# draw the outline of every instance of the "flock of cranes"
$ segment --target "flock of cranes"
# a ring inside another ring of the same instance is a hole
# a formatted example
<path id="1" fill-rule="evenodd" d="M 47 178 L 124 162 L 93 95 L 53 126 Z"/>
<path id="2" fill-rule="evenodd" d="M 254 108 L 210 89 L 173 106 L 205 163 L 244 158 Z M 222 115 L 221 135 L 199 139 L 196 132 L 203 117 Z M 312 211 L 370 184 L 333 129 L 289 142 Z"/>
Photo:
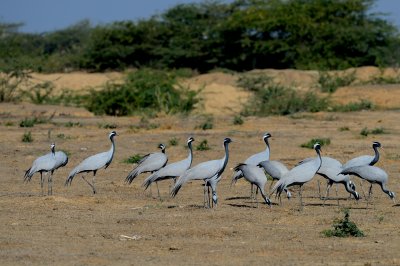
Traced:
<path id="1" fill-rule="evenodd" d="M 313 146 L 317 157 L 307 158 L 299 162 L 296 166 L 289 170 L 281 161 L 269 160 L 270 154 L 270 146 L 268 140 L 272 135 L 266 132 L 262 137 L 267 147 L 261 152 L 253 155 L 233 168 L 232 185 L 242 177 L 251 184 L 251 199 L 257 201 L 256 197 L 259 192 L 267 205 L 271 206 L 270 196 L 275 193 L 281 203 L 281 192 L 284 192 L 289 199 L 293 196 L 288 189 L 293 186 L 300 186 L 299 193 L 300 208 L 303 209 L 302 187 L 317 174 L 327 179 L 327 186 L 324 204 L 328 196 L 329 190 L 333 184 L 343 184 L 346 190 L 355 200 L 359 200 L 360 196 L 356 189 L 355 185 L 350 179 L 350 174 L 370 182 L 368 197 L 364 195 L 367 200 L 367 207 L 371 197 L 373 184 L 378 184 L 384 192 L 394 201 L 395 193 L 387 189 L 388 175 L 384 170 L 375 166 L 379 159 L 379 149 L 382 145 L 378 142 L 373 142 L 374 155 L 365 155 L 354 158 L 342 165 L 338 160 L 321 155 L 321 147 L 318 142 Z M 210 208 L 218 205 L 217 186 L 226 167 L 229 159 L 229 144 L 233 141 L 229 138 L 223 139 L 224 155 L 221 159 L 202 162 L 192 167 L 193 156 L 192 143 L 195 139 L 189 136 L 187 143 L 189 150 L 188 156 L 183 160 L 168 164 L 168 158 L 165 152 L 166 147 L 162 144 L 158 145 L 161 151 L 147 154 L 141 159 L 133 170 L 128 175 L 125 180 L 129 185 L 140 173 L 150 173 L 142 185 L 146 190 L 152 183 L 156 182 L 159 198 L 158 181 L 173 179 L 173 186 L 170 192 L 172 198 L 176 196 L 185 183 L 195 180 L 202 180 L 204 184 L 204 206 Z M 118 134 L 113 130 L 109 135 L 112 147 L 107 151 L 93 155 L 85 159 L 74 168 L 68 175 L 65 185 L 71 185 L 74 177 L 80 174 L 82 179 L 90 186 L 94 194 L 96 193 L 95 178 L 97 171 L 110 165 L 113 159 L 115 151 L 114 137 Z M 43 173 L 49 173 L 48 180 L 48 195 L 52 195 L 52 178 L 54 171 L 68 163 L 68 157 L 63 151 L 55 151 L 55 143 L 50 146 L 51 152 L 36 159 L 31 166 L 25 173 L 24 180 L 28 182 L 35 173 L 40 173 L 42 194 L 44 184 Z M 268 194 L 265 190 L 268 176 L 277 181 Z M 93 172 L 92 183 L 86 179 L 85 174 Z"/>

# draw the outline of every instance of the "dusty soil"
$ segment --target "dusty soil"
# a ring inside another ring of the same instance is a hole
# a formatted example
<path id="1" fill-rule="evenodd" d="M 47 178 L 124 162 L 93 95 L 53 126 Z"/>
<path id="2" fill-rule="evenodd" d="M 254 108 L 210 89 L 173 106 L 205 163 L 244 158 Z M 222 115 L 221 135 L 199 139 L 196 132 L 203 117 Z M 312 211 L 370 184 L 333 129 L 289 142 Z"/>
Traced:
<path id="1" fill-rule="evenodd" d="M 274 204 L 271 209 L 259 200 L 258 209 L 249 198 L 249 184 L 241 179 L 234 187 L 230 187 L 231 168 L 251 155 L 265 149 L 261 137 L 265 131 L 271 132 L 271 159 L 281 160 L 292 168 L 299 160 L 315 155 L 315 151 L 299 147 L 312 138 L 331 138 L 331 144 L 322 148 L 323 155 L 334 157 L 343 162 L 355 156 L 372 153 L 371 141 L 380 141 L 384 148 L 378 165 L 389 173 L 389 189 L 400 194 L 398 174 L 400 170 L 400 137 L 399 110 L 388 110 L 348 113 L 332 113 L 300 114 L 290 117 L 245 118 L 244 125 L 232 125 L 232 115 L 246 96 L 234 85 L 235 77 L 219 73 L 198 77 L 194 87 L 206 83 L 204 93 L 211 93 L 201 112 L 214 113 L 214 129 L 205 131 L 196 128 L 204 119 L 198 114 L 186 118 L 165 116 L 149 120 L 159 127 L 154 129 L 138 128 L 140 117 L 97 117 L 83 109 L 57 106 L 36 106 L 28 103 L 12 104 L 0 104 L 1 140 L 0 187 L 0 265 L 141 265 L 145 264 L 180 265 L 210 264 L 215 265 L 273 264 L 278 265 L 400 265 L 400 204 L 394 203 L 375 185 L 372 203 L 367 209 L 364 197 L 358 202 L 348 199 L 343 187 L 339 186 L 340 208 L 335 199 L 328 199 L 324 207 L 318 196 L 318 180 L 325 184 L 322 177 L 315 176 L 313 180 L 304 186 L 305 209 L 300 213 L 296 187 L 290 201 L 284 199 L 281 207 L 273 197 Z M 194 151 L 194 163 L 223 157 L 222 140 L 229 135 L 234 141 L 230 146 L 231 158 L 218 186 L 219 206 L 215 209 L 203 209 L 202 181 L 185 184 L 175 199 L 167 196 L 171 181 L 159 182 L 162 202 L 156 196 L 156 188 L 152 187 L 152 195 L 140 186 L 147 174 L 142 174 L 130 185 L 124 184 L 124 179 L 133 166 L 123 162 L 128 156 L 156 151 L 158 142 L 166 143 L 170 163 L 186 157 L 185 143 L 188 136 L 195 136 L 194 146 L 207 138 L 211 148 L 207 151 Z M 65 187 L 64 182 L 70 170 L 87 156 L 107 150 L 111 144 L 107 137 L 110 130 L 102 127 L 111 124 L 117 125 L 116 150 L 115 158 L 109 168 L 98 172 L 96 178 L 98 194 L 93 196 L 89 187 L 79 176 L 75 177 L 71 187 Z M 23 184 L 23 175 L 35 158 L 47 152 L 52 141 L 61 149 L 70 153 L 68 166 L 58 170 L 54 176 L 53 196 L 40 196 L 39 176 L 35 175 L 30 183 Z M 326 238 L 320 232 L 330 228 L 334 219 L 343 217 L 342 207 L 350 207 L 350 217 L 367 235 L 362 238 Z M 374 100 L 385 98 L 393 103 L 393 109 L 400 106 L 399 88 L 392 86 L 388 95 L 380 93 L 380 88 L 367 88 L 378 92 L 369 96 L 361 91 L 358 95 L 367 96 Z M 35 116 L 48 117 L 54 113 L 53 119 L 47 123 L 36 125 L 32 128 L 20 128 L 19 123 L 24 117 Z M 71 74 L 59 74 L 71 83 L 98 85 L 102 83 L 98 80 L 90 82 L 84 79 L 88 74 L 81 73 L 76 81 Z M 383 128 L 386 134 L 363 137 L 359 133 L 365 127 L 369 129 Z M 22 135 L 30 130 L 34 141 L 28 144 L 21 141 Z M 348 98 L 353 89 L 341 88 L 339 100 Z M 224 97 L 238 100 L 234 105 L 225 104 Z M 178 146 L 171 146 L 168 141 L 175 137 L 179 139 Z M 358 192 L 362 195 L 358 179 L 354 177 Z M 301 77 L 297 71 L 287 70 L 292 73 Z M 334 188 L 330 195 L 335 197 Z"/>

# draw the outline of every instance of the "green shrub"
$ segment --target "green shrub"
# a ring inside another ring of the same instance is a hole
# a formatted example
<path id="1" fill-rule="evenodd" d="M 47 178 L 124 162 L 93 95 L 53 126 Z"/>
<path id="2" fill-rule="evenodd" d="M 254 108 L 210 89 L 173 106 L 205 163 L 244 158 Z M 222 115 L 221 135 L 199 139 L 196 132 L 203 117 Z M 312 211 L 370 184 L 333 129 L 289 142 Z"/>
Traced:
<path id="1" fill-rule="evenodd" d="M 314 146 L 314 144 L 318 142 L 321 146 L 329 145 L 331 142 L 329 138 L 316 138 L 312 139 L 306 143 L 301 144 L 301 147 L 308 148 L 312 149 Z"/>
<path id="2" fill-rule="evenodd" d="M 387 132 L 383 129 L 385 128 L 379 127 L 375 128 L 370 131 L 370 133 L 375 135 L 380 134 L 384 134 Z"/>
<path id="3" fill-rule="evenodd" d="M 355 72 L 352 72 L 347 74 L 343 73 L 339 74 L 330 74 L 327 72 L 320 72 L 318 81 L 321 91 L 324 92 L 332 93 L 336 91 L 339 87 L 342 87 L 350 85 L 355 79 Z"/>
<path id="4" fill-rule="evenodd" d="M 196 129 L 209 130 L 213 128 L 214 124 L 213 125 L 214 120 L 213 116 L 209 115 L 204 116 L 205 118 L 206 119 L 194 128 Z"/>
<path id="5" fill-rule="evenodd" d="M 351 129 L 349 127 L 345 126 L 341 127 L 338 129 L 338 130 L 342 132 L 344 131 L 348 131 Z"/>
<path id="6" fill-rule="evenodd" d="M 26 71 L 14 70 L 7 73 L 0 73 L 0 102 L 15 102 L 19 101 L 22 95 L 20 89 L 21 86 L 26 84 L 28 80 L 30 77 L 29 73 Z"/>
<path id="7" fill-rule="evenodd" d="M 54 89 L 54 85 L 51 81 L 47 81 L 45 82 L 33 85 L 29 90 L 23 92 L 29 98 L 32 103 L 37 104 L 45 104 L 50 102 L 50 97 Z"/>
<path id="8" fill-rule="evenodd" d="M 206 139 L 202 140 L 196 147 L 196 150 L 201 151 L 210 150 L 210 148 L 208 144 L 208 141 Z"/>
<path id="9" fill-rule="evenodd" d="M 365 236 L 363 232 L 359 229 L 355 223 L 349 220 L 350 210 L 347 208 L 343 210 L 343 211 L 345 215 L 343 219 L 337 219 L 335 220 L 333 225 L 333 229 L 331 229 L 325 230 L 321 233 L 327 237 L 347 237 L 352 236 L 357 237 L 361 237 Z"/>
<path id="10" fill-rule="evenodd" d="M 267 75 L 262 74 L 258 73 L 247 73 L 249 74 L 242 75 L 238 78 L 237 83 L 238 86 L 243 88 L 248 91 L 257 92 L 265 88 L 269 85 L 273 83 L 273 78 Z"/>
<path id="11" fill-rule="evenodd" d="M 364 136 L 368 136 L 369 132 L 370 133 L 367 127 L 365 127 L 360 131 L 360 135 Z"/>
<path id="12" fill-rule="evenodd" d="M 100 128 L 109 129 L 116 129 L 118 127 L 117 124 L 113 123 L 98 123 L 98 127 Z"/>
<path id="13" fill-rule="evenodd" d="M 179 143 L 179 139 L 175 137 L 174 137 L 169 140 L 169 144 L 172 146 L 177 146 Z"/>
<path id="14" fill-rule="evenodd" d="M 26 142 L 28 143 L 33 142 L 33 138 L 31 132 L 29 131 L 27 132 L 25 132 L 22 137 L 22 142 Z"/>
<path id="15" fill-rule="evenodd" d="M 165 71 L 146 69 L 143 69 L 130 73 L 127 77 L 124 83 L 108 83 L 100 90 L 91 90 L 87 105 L 88 110 L 99 115 L 103 114 L 120 116 L 131 115 L 135 113 L 152 112 L 177 113 L 188 113 L 193 110 L 195 105 L 199 100 L 197 91 L 190 90 L 179 85 L 176 81 L 176 76 L 170 73 Z"/>
<path id="16" fill-rule="evenodd" d="M 79 122 L 75 122 L 69 121 L 65 123 L 64 126 L 67 127 L 80 127 L 83 125 Z"/>
<path id="17" fill-rule="evenodd" d="M 242 125 L 244 122 L 243 118 L 241 118 L 243 117 L 239 115 L 235 115 L 233 119 L 233 124 L 236 125 Z"/>
<path id="18" fill-rule="evenodd" d="M 54 115 L 54 114 L 47 118 L 43 117 L 41 117 L 25 118 L 20 122 L 19 126 L 22 127 L 32 127 L 36 124 L 40 124 L 47 123 L 51 120 Z"/>
<path id="19" fill-rule="evenodd" d="M 139 154 L 134 154 L 136 155 L 133 155 L 122 161 L 125 163 L 130 164 L 134 164 L 139 162 L 143 157 L 143 156 Z"/>

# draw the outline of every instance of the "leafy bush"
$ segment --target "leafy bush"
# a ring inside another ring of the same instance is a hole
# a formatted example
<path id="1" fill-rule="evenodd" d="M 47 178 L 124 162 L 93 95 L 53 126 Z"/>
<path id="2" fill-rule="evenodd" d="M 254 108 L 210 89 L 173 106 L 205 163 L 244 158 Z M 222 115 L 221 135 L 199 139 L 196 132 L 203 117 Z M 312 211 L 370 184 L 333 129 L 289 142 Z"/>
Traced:
<path id="1" fill-rule="evenodd" d="M 7 73 L 0 73 L 0 102 L 14 102 L 19 101 L 22 95 L 21 94 L 20 87 L 26 83 L 29 77 L 30 77 L 28 72 L 26 71 L 15 70 Z"/>
<path id="2" fill-rule="evenodd" d="M 329 138 L 314 138 L 307 142 L 308 143 L 301 144 L 301 147 L 308 148 L 312 149 L 314 146 L 314 144 L 318 142 L 321 146 L 329 145 L 331 142 Z"/>
<path id="3" fill-rule="evenodd" d="M 136 155 L 133 155 L 124 160 L 123 162 L 129 164 L 134 164 L 139 162 L 143 157 L 143 156 L 139 154 L 134 154 Z"/>
<path id="4" fill-rule="evenodd" d="M 213 128 L 214 124 L 213 125 L 214 119 L 212 115 L 205 115 L 205 120 L 195 127 L 195 128 L 205 130 L 209 130 Z"/>
<path id="5" fill-rule="evenodd" d="M 350 85 L 355 79 L 355 73 L 353 70 L 353 72 L 346 74 L 345 73 L 339 74 L 330 74 L 327 72 L 320 72 L 318 81 L 321 91 L 324 92 L 332 93 L 336 91 L 339 87 L 342 87 Z"/>
<path id="6" fill-rule="evenodd" d="M 210 150 L 210 148 L 208 144 L 208 141 L 206 139 L 202 140 L 196 147 L 196 150 L 201 151 Z"/>
<path id="7" fill-rule="evenodd" d="M 51 82 L 47 81 L 45 82 L 33 85 L 29 90 L 23 92 L 26 96 L 27 95 L 31 102 L 35 104 L 43 104 L 48 103 L 50 102 L 50 98 L 54 88 L 54 84 Z"/>
<path id="8" fill-rule="evenodd" d="M 338 129 L 338 130 L 342 132 L 344 131 L 348 131 L 351 129 L 349 127 L 345 126 L 341 127 Z"/>
<path id="9" fill-rule="evenodd" d="M 26 142 L 28 143 L 33 142 L 33 138 L 31 132 L 29 131 L 27 132 L 25 132 L 22 137 L 22 142 Z"/>
<path id="10" fill-rule="evenodd" d="M 177 146 L 179 143 L 179 139 L 175 137 L 174 137 L 169 140 L 169 144 L 172 146 Z"/>
<path id="11" fill-rule="evenodd" d="M 365 127 L 360 131 L 360 135 L 364 136 L 368 136 L 369 134 L 373 134 L 375 135 L 380 134 L 384 134 L 387 132 L 383 129 L 385 128 L 379 127 L 378 127 L 374 129 L 370 130 L 369 131 L 367 127 Z"/>
<path id="12" fill-rule="evenodd" d="M 131 115 L 135 113 L 148 112 L 181 113 L 189 113 L 199 101 L 198 92 L 183 87 L 176 83 L 176 77 L 168 72 L 158 70 L 142 69 L 128 75 L 124 83 L 107 83 L 102 90 L 92 90 L 88 99 L 87 108 L 96 114 L 102 114 L 122 116 L 125 115 Z"/>
<path id="13" fill-rule="evenodd" d="M 343 219 L 339 219 L 335 220 L 333 225 L 333 229 L 324 230 L 322 233 L 327 237 L 347 237 L 352 236 L 357 237 L 361 237 L 365 236 L 363 232 L 359 229 L 355 223 L 349 220 L 350 210 L 347 208 L 343 210 L 343 211 L 345 215 Z"/>
<path id="14" fill-rule="evenodd" d="M 269 85 L 273 83 L 273 78 L 267 75 L 262 74 L 258 73 L 247 73 L 249 74 L 242 75 L 238 77 L 237 84 L 238 86 L 243 88 L 248 91 L 257 92 L 265 88 Z"/>

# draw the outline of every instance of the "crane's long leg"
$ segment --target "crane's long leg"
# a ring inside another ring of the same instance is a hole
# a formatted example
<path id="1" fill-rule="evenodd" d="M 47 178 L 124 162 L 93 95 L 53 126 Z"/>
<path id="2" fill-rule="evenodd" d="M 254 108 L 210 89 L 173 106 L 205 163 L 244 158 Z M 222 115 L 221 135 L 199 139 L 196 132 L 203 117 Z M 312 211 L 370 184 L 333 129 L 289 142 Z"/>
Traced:
<path id="1" fill-rule="evenodd" d="M 269 187 L 269 191 L 270 191 L 274 182 L 274 180 L 273 178 Z"/>
<path id="2" fill-rule="evenodd" d="M 156 182 L 157 189 L 158 193 L 158 196 L 161 202 L 161 199 L 162 201 L 160 194 L 157 180 Z"/>
<path id="3" fill-rule="evenodd" d="M 317 181 L 318 187 L 318 194 L 320 199 L 322 199 L 322 197 L 320 185 L 320 180 Z"/>
<path id="4" fill-rule="evenodd" d="M 251 184 L 251 190 L 250 199 L 253 199 L 254 195 L 253 188 L 253 184 Z"/>
<path id="5" fill-rule="evenodd" d="M 299 193 L 300 205 L 300 209 L 302 212 L 303 208 L 302 193 L 302 186 L 300 185 Z"/>
<path id="6" fill-rule="evenodd" d="M 370 185 L 368 196 L 368 198 L 371 198 L 372 194 L 372 182 Z"/>
<path id="7" fill-rule="evenodd" d="M 328 183 L 326 191 L 326 195 L 325 195 L 323 203 L 323 208 L 325 205 L 325 201 L 327 200 L 329 192 L 329 187 L 330 189 L 331 185 L 332 184 Z"/>
<path id="8" fill-rule="evenodd" d="M 47 184 L 48 182 L 48 194 L 46 195 L 52 195 L 52 174 L 50 171 L 50 175 L 49 173 Z"/>
<path id="9" fill-rule="evenodd" d="M 207 186 L 208 195 L 207 193 L 208 197 L 208 208 L 214 207 L 214 204 L 211 198 L 210 193 L 210 186 Z"/>
<path id="10" fill-rule="evenodd" d="M 92 188 L 93 192 L 94 195 L 96 192 L 94 185 L 95 184 L 92 185 L 89 181 L 88 182 L 82 174 L 81 178 Z M 93 180 L 94 182 L 94 178 L 93 176 Z"/>
<path id="11" fill-rule="evenodd" d="M 44 181 L 42 172 L 40 172 L 41 178 L 40 182 L 41 184 L 41 195 L 44 196 Z"/>
<path id="12" fill-rule="evenodd" d="M 258 204 L 258 198 L 257 200 L 258 196 L 258 191 L 259 189 L 257 185 L 256 187 L 256 191 L 255 195 L 256 207 L 258 208 L 259 207 Z"/>
<path id="13" fill-rule="evenodd" d="M 363 194 L 363 197 L 366 198 L 366 196 L 365 192 L 363 188 L 363 183 L 361 179 L 360 182 L 360 186 L 362 190 Z"/>
<path id="14" fill-rule="evenodd" d="M 206 206 L 206 200 L 207 202 L 206 197 L 206 188 L 207 190 L 206 185 L 206 180 L 204 184 L 203 199 L 203 204 L 204 208 L 208 208 Z"/>

